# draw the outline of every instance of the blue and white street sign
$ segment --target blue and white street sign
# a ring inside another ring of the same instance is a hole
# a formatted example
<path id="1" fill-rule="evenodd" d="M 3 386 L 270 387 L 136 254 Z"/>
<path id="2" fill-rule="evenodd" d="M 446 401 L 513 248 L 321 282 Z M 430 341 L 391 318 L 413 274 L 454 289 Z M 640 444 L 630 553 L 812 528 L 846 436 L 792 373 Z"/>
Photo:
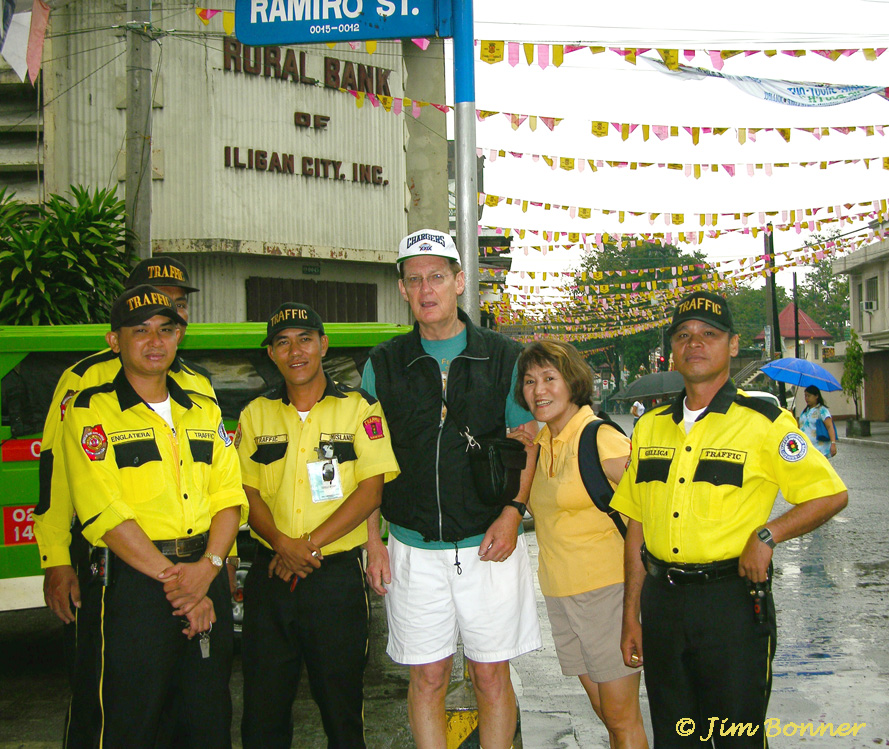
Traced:
<path id="1" fill-rule="evenodd" d="M 254 46 L 287 44 L 389 39 L 434 36 L 449 36 L 451 8 L 449 0 L 235 0 L 235 35 L 241 43 Z"/>

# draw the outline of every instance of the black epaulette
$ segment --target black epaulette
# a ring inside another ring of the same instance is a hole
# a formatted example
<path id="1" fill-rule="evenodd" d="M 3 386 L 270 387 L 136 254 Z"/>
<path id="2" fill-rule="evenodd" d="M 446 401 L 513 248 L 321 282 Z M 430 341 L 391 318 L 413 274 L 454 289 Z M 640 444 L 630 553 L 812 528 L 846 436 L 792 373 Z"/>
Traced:
<path id="1" fill-rule="evenodd" d="M 781 415 L 782 409 L 774 404 L 760 398 L 736 395 L 733 401 L 737 405 L 753 410 L 767 418 L 770 422 L 774 422 Z"/>
<path id="2" fill-rule="evenodd" d="M 355 387 L 338 382 L 337 381 L 336 386 L 340 392 L 345 393 L 353 392 L 358 394 L 371 405 L 377 403 L 377 399 L 359 386 Z"/>
<path id="3" fill-rule="evenodd" d="M 212 380 L 210 372 L 205 368 L 199 365 L 197 365 L 182 358 L 177 356 L 177 360 L 181 368 L 190 373 L 203 376 L 212 384 Z"/>
<path id="4" fill-rule="evenodd" d="M 102 393 L 115 392 L 115 382 L 107 382 L 100 385 L 89 387 L 79 392 L 75 397 L 72 403 L 73 407 L 78 408 L 89 408 L 91 399 L 95 395 Z"/>
<path id="5" fill-rule="evenodd" d="M 118 355 L 109 349 L 89 356 L 79 361 L 73 366 L 71 371 L 79 377 L 83 377 L 86 372 L 93 366 L 118 358 Z"/>

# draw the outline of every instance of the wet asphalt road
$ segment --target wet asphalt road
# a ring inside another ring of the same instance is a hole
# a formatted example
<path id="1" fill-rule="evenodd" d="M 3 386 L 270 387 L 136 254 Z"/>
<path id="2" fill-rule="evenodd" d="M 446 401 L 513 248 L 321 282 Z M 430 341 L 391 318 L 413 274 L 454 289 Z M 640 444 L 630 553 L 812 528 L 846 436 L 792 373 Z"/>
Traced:
<path id="1" fill-rule="evenodd" d="M 889 746 L 889 521 L 889 448 L 842 445 L 834 464 L 850 489 L 850 505 L 841 515 L 813 534 L 779 545 L 775 558 L 775 596 L 780 626 L 770 713 L 772 729 L 784 732 L 770 739 L 771 747 L 800 747 L 807 749 Z M 0 613 L 0 749 L 58 747 L 68 696 L 63 656 L 61 627 L 46 610 Z M 577 681 L 560 677 L 552 644 L 544 627 L 544 649 L 514 661 L 514 677 L 521 703 L 524 746 L 529 749 L 608 747 L 607 736 L 590 709 Z M 406 670 L 391 663 L 385 653 L 385 616 L 378 602 L 372 607 L 372 641 L 366 685 L 367 745 L 372 749 L 412 747 L 406 720 Z M 303 749 L 320 749 L 326 745 L 313 702 L 304 687 L 295 707 L 298 734 L 293 746 Z M 865 723 L 854 736 L 798 736 L 798 726 L 809 723 L 816 729 L 823 723 Z M 233 735 L 237 746 L 241 687 L 240 664 L 236 661 L 232 684 L 235 712 Z M 529 535 L 529 546 L 536 557 L 536 539 Z M 779 498 L 775 515 L 788 507 Z M 545 620 L 542 598 L 539 609 Z"/>

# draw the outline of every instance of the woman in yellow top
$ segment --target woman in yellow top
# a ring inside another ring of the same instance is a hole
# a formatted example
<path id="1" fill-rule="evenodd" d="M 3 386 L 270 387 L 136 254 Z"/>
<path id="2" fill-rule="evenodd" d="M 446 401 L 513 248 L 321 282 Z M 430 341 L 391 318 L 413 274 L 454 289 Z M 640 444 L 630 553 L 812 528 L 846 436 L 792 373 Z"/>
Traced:
<path id="1" fill-rule="evenodd" d="M 583 427 L 597 419 L 591 407 L 593 374 L 574 347 L 557 340 L 543 340 L 528 344 L 518 359 L 516 397 L 519 404 L 528 409 L 537 420 L 546 423 L 532 442 L 539 450 L 529 506 L 534 517 L 539 550 L 539 583 L 545 599 L 562 674 L 578 676 L 594 710 L 607 728 L 612 749 L 635 749 L 648 747 L 639 704 L 640 671 L 625 667 L 620 650 L 623 591 L 623 540 L 611 519 L 594 505 L 582 482 L 577 456 Z M 607 427 L 597 430 L 598 458 L 613 489 L 622 477 L 630 451 L 630 441 L 617 430 Z"/>

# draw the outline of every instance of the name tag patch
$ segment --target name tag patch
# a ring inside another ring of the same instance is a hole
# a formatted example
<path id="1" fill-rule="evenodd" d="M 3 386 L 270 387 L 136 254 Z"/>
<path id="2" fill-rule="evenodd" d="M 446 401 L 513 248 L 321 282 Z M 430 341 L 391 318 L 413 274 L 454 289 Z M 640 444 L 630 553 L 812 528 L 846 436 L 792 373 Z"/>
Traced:
<path id="1" fill-rule="evenodd" d="M 642 460 L 653 459 L 668 460 L 672 461 L 675 454 L 675 448 L 661 447 L 644 447 L 640 449 L 639 459 Z"/>
<path id="2" fill-rule="evenodd" d="M 112 445 L 116 445 L 134 441 L 155 440 L 154 428 L 147 428 L 145 429 L 122 431 L 109 433 L 108 438 Z"/>
<path id="3" fill-rule="evenodd" d="M 187 429 L 186 433 L 189 440 L 213 441 L 215 437 L 216 433 L 208 430 L 201 430 Z"/>
<path id="4" fill-rule="evenodd" d="M 261 435 L 254 438 L 256 445 L 276 444 L 285 443 L 288 441 L 288 434 L 281 434 L 279 435 Z"/>
<path id="5" fill-rule="evenodd" d="M 742 451 L 738 451 L 727 449 L 716 449 L 706 448 L 701 451 L 701 461 L 717 461 L 736 464 L 744 464 L 746 461 L 747 453 Z"/>

